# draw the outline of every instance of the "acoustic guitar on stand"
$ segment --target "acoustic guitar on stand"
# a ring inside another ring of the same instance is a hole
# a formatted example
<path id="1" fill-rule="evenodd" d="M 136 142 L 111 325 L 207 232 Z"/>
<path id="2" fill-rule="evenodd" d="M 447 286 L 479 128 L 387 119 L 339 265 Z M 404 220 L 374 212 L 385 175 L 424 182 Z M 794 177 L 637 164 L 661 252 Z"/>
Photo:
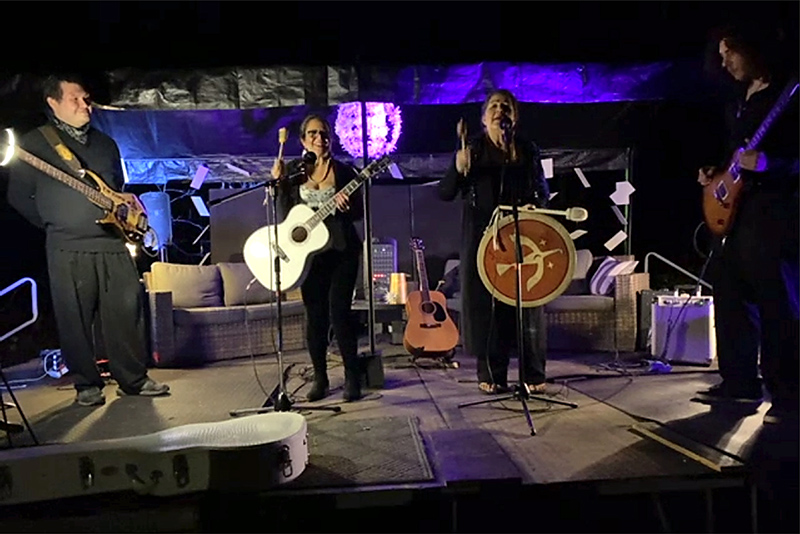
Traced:
<path id="1" fill-rule="evenodd" d="M 715 235 L 721 237 L 727 236 L 733 224 L 741 198 L 743 185 L 737 152 L 726 169 L 715 174 L 708 185 L 703 188 L 703 209 L 705 221 L 710 231 Z M 785 109 L 798 88 L 797 78 L 793 78 L 787 85 L 769 113 L 763 121 L 754 135 L 741 150 L 755 150 L 770 127 Z"/>
<path id="2" fill-rule="evenodd" d="M 407 351 L 415 358 L 423 356 L 436 357 L 446 357 L 451 356 L 458 342 L 459 332 L 447 311 L 447 301 L 444 293 L 429 290 L 428 280 L 423 252 L 424 247 L 421 239 L 412 238 L 410 244 L 415 257 L 419 279 L 419 290 L 412 291 L 407 296 L 406 302 L 407 322 L 404 334 L 404 345 Z"/>

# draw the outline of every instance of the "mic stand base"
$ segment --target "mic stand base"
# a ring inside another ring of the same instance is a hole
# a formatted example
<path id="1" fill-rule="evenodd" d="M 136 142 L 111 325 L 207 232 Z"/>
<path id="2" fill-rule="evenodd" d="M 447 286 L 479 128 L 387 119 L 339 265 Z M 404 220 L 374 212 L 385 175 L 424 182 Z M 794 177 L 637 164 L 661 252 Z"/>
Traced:
<path id="1" fill-rule="evenodd" d="M 557 404 L 574 408 L 578 408 L 577 404 L 548 398 L 530 395 L 520 384 L 513 387 L 513 393 L 489 399 L 459 404 L 459 408 L 479 405 L 510 400 L 517 400 L 522 403 L 527 422 L 532 436 L 536 436 L 536 433 L 527 403 L 528 400 L 537 400 L 548 403 Z"/>

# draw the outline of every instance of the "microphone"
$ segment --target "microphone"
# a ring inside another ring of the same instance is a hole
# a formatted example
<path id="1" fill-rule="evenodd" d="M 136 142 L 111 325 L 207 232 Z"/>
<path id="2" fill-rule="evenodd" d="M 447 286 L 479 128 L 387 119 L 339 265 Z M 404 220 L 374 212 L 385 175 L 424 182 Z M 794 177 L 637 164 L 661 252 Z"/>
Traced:
<path id="1" fill-rule="evenodd" d="M 307 165 L 313 165 L 316 161 L 317 157 L 315 153 L 310 151 L 303 154 L 302 158 L 298 160 L 294 160 L 289 163 L 286 168 L 287 173 L 285 177 L 277 179 L 271 179 L 266 180 L 265 184 L 274 196 L 274 192 L 271 188 L 277 187 L 280 182 L 285 181 L 291 183 L 305 174 Z"/>
<path id="2" fill-rule="evenodd" d="M 500 127 L 503 131 L 507 132 L 512 129 L 513 124 L 512 123 L 511 119 L 506 115 L 505 115 L 501 118 L 500 123 Z"/>
<path id="3" fill-rule="evenodd" d="M 566 210 L 566 216 L 567 220 L 575 222 L 580 222 L 584 221 L 588 219 L 588 212 L 585 208 L 577 207 L 571 207 Z"/>
<path id="4" fill-rule="evenodd" d="M 292 168 L 287 168 L 287 179 L 292 179 L 305 174 L 307 167 L 315 164 L 317 157 L 315 153 L 310 151 L 305 152 L 300 160 L 296 160 L 289 166 Z"/>
<path id="5" fill-rule="evenodd" d="M 532 205 L 527 205 L 519 208 L 522 211 L 551 215 L 562 215 L 568 220 L 574 222 L 581 222 L 587 220 L 589 213 L 585 208 L 579 207 L 572 207 L 562 210 L 539 208 Z M 512 211 L 513 207 L 509 206 L 499 205 L 499 209 L 508 211 Z"/>

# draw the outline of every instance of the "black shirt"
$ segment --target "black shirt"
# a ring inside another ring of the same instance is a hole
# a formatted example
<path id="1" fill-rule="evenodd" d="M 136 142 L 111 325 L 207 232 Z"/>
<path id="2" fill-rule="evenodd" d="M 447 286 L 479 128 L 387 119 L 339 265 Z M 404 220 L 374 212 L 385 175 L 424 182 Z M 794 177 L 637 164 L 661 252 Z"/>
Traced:
<path id="1" fill-rule="evenodd" d="M 742 171 L 742 175 L 749 187 L 777 188 L 788 193 L 796 193 L 798 185 L 798 154 L 800 150 L 800 140 L 798 116 L 798 96 L 796 92 L 787 107 L 771 124 L 755 149 L 766 154 L 769 169 L 765 172 Z M 746 100 L 746 86 L 739 87 L 735 98 L 726 107 L 727 142 L 727 158 L 731 157 L 737 149 L 744 147 L 763 123 L 787 85 L 785 79 L 778 79 L 769 84 L 766 88 L 753 94 Z"/>
<path id="2" fill-rule="evenodd" d="M 31 223 L 46 231 L 48 248 L 77 251 L 125 251 L 124 239 L 113 225 L 99 225 L 96 221 L 106 215 L 103 210 L 91 202 L 81 193 L 62 183 L 25 162 L 18 159 L 11 164 L 8 192 L 8 202 Z M 112 190 L 121 191 L 124 183 L 119 150 L 113 139 L 96 129 L 89 128 L 87 144 L 83 145 L 62 131 L 55 129 L 56 133 L 69 150 L 78 158 L 82 167 L 96 173 Z M 19 146 L 36 157 L 73 176 L 72 171 L 37 128 L 25 134 L 19 141 Z M 87 176 L 82 181 L 94 186 L 92 179 Z"/>

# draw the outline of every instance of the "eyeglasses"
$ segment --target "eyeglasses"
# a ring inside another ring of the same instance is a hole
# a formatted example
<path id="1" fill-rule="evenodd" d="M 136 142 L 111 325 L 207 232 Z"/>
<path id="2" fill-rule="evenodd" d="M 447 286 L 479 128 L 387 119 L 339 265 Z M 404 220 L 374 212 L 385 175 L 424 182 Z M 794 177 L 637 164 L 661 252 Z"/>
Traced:
<path id="1" fill-rule="evenodd" d="M 306 132 L 306 136 L 312 138 L 321 137 L 326 139 L 329 138 L 330 134 L 325 130 L 309 130 L 307 131 Z"/>

